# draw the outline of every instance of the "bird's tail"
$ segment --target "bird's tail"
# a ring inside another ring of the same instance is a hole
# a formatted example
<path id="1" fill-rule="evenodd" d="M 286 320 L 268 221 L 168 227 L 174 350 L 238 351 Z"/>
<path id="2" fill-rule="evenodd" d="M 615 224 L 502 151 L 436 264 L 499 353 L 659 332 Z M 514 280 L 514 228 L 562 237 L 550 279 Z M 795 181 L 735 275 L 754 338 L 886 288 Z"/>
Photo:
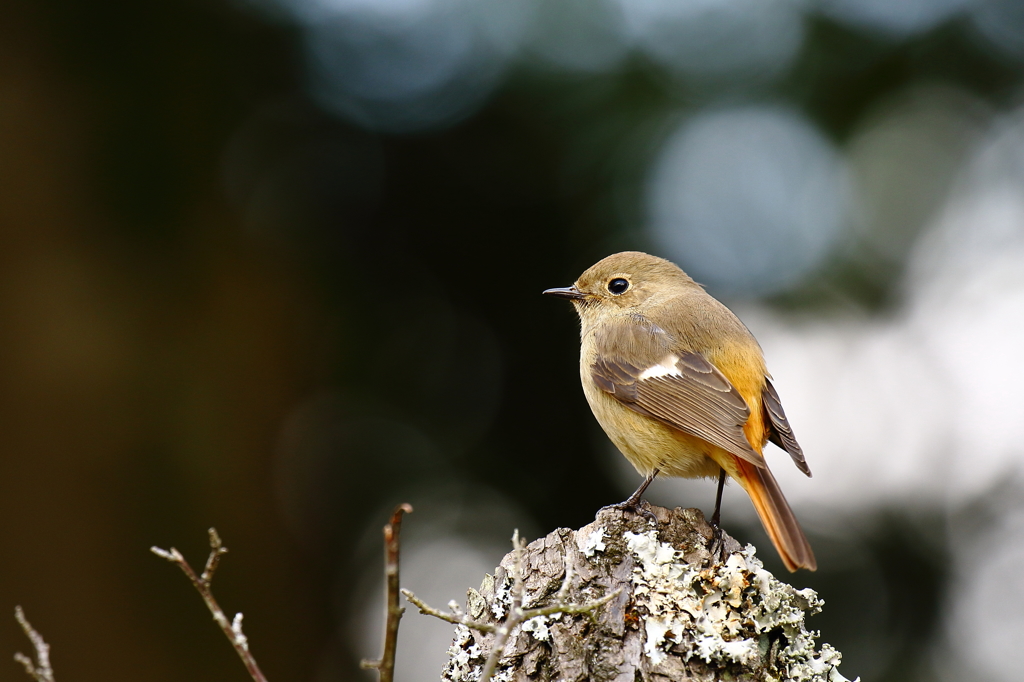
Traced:
<path id="1" fill-rule="evenodd" d="M 796 518 L 771 472 L 766 468 L 758 467 L 737 457 L 735 461 L 739 468 L 740 475 L 736 478 L 749 496 L 764 527 L 788 570 L 792 572 L 801 567 L 814 571 L 817 567 L 813 551 Z"/>

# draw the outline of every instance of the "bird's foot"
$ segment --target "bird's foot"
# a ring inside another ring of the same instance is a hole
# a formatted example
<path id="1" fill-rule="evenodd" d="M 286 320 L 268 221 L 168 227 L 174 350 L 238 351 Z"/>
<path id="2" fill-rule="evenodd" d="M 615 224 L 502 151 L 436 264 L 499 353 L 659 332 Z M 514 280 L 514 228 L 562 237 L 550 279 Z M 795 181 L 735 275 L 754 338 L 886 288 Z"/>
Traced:
<path id="1" fill-rule="evenodd" d="M 631 497 L 625 501 L 603 507 L 600 511 L 609 510 L 615 510 L 633 513 L 641 516 L 656 525 L 658 521 L 657 517 L 652 510 L 650 503 L 641 498 L 635 499 Z"/>
<path id="2" fill-rule="evenodd" d="M 736 549 L 735 541 L 732 541 L 732 550 L 726 540 L 726 534 L 715 518 L 710 523 L 713 532 L 712 537 L 707 547 L 709 554 L 709 560 L 711 564 L 724 564 L 730 553 Z"/>
<path id="3" fill-rule="evenodd" d="M 712 562 L 716 562 L 720 564 L 724 564 L 726 557 L 726 553 L 724 532 L 719 525 L 713 525 L 713 535 L 708 548 L 710 556 Z"/>

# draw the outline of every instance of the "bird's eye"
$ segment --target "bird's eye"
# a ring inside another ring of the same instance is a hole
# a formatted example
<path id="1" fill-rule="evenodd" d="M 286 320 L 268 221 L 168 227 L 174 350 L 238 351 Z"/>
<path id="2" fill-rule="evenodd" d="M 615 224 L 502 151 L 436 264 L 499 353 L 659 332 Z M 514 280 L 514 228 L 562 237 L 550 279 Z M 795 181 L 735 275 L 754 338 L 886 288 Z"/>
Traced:
<path id="1" fill-rule="evenodd" d="M 609 292 L 615 295 L 619 295 L 625 292 L 629 288 L 630 284 L 626 279 L 620 278 L 615 278 L 608 282 L 607 288 Z"/>

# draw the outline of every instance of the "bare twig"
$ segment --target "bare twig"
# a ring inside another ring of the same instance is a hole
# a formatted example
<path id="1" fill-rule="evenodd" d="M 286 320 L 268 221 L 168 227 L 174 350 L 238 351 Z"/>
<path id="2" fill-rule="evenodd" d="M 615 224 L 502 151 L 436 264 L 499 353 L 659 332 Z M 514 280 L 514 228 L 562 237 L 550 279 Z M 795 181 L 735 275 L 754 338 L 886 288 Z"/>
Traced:
<path id="1" fill-rule="evenodd" d="M 491 649 L 477 682 L 489 682 L 503 654 L 510 635 L 516 627 L 532 618 L 563 613 L 574 614 L 593 613 L 596 609 L 614 599 L 622 592 L 619 588 L 599 599 L 581 604 L 574 604 L 567 601 L 569 588 L 573 578 L 573 569 L 567 561 L 563 581 L 551 606 L 528 609 L 522 608 L 525 594 L 523 563 L 525 544 L 516 530 L 512 539 L 514 549 L 513 582 L 510 593 L 511 604 L 505 619 L 497 626 L 473 620 L 459 609 L 455 603 L 451 604 L 453 613 L 447 613 L 429 606 L 409 590 L 403 589 L 401 593 L 423 613 L 456 625 L 462 625 L 479 632 L 496 634 Z"/>
<path id="2" fill-rule="evenodd" d="M 213 576 L 219 564 L 220 558 L 223 554 L 227 553 L 228 549 L 223 546 L 221 539 L 215 528 L 208 529 L 211 551 L 200 579 L 208 585 L 212 582 Z"/>
<path id="3" fill-rule="evenodd" d="M 43 638 L 31 625 L 27 620 L 21 607 L 15 606 L 15 617 L 34 647 L 36 655 L 36 663 L 31 658 L 19 652 L 14 655 L 14 660 L 20 663 L 24 666 L 26 673 L 38 682 L 54 682 L 54 674 L 49 658 L 50 647 Z"/>
<path id="4" fill-rule="evenodd" d="M 402 589 L 402 594 L 419 609 L 420 613 L 434 617 L 456 625 L 462 625 L 481 632 L 488 633 L 496 632 L 497 628 L 487 623 L 471 620 L 468 615 L 461 613 L 449 614 L 434 608 L 424 602 L 408 589 Z"/>
<path id="5" fill-rule="evenodd" d="M 360 663 L 363 668 L 374 669 L 378 671 L 380 682 L 393 682 L 399 623 L 405 609 L 399 605 L 399 592 L 400 588 L 399 577 L 400 551 L 399 538 L 403 514 L 413 512 L 413 507 L 404 502 L 394 510 L 389 523 L 385 525 L 383 530 L 385 543 L 385 568 L 387 596 L 385 632 L 383 650 L 381 659 L 375 661 L 365 660 Z"/>
<path id="6" fill-rule="evenodd" d="M 209 528 L 209 542 L 211 551 L 202 574 L 198 576 L 179 551 L 172 547 L 166 550 L 153 546 L 150 550 L 158 556 L 178 565 L 202 597 L 213 617 L 235 649 L 252 678 L 256 682 L 268 682 L 249 650 L 248 641 L 242 630 L 242 613 L 237 613 L 233 621 L 229 621 L 214 597 L 211 590 L 212 580 L 221 556 L 228 551 L 222 544 L 221 539 L 214 528 Z"/>
<path id="7" fill-rule="evenodd" d="M 571 604 L 557 603 L 551 606 L 540 608 L 524 610 L 522 620 L 525 621 L 536 617 L 563 613 L 570 614 L 576 614 L 591 613 L 597 608 L 609 602 L 621 593 L 621 588 L 616 590 L 596 600 L 582 604 Z"/>

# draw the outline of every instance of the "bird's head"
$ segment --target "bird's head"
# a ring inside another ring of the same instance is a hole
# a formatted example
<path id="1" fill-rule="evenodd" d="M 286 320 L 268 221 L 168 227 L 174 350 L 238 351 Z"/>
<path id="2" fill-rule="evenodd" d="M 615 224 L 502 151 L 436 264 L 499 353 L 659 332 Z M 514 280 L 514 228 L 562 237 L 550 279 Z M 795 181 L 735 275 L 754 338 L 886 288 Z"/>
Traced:
<path id="1" fill-rule="evenodd" d="M 569 287 L 549 289 L 542 293 L 571 300 L 581 317 L 601 311 L 613 312 L 645 307 L 662 299 L 677 295 L 681 288 L 699 286 L 676 265 L 664 259 L 640 252 L 621 252 L 607 257 L 590 267 Z"/>

